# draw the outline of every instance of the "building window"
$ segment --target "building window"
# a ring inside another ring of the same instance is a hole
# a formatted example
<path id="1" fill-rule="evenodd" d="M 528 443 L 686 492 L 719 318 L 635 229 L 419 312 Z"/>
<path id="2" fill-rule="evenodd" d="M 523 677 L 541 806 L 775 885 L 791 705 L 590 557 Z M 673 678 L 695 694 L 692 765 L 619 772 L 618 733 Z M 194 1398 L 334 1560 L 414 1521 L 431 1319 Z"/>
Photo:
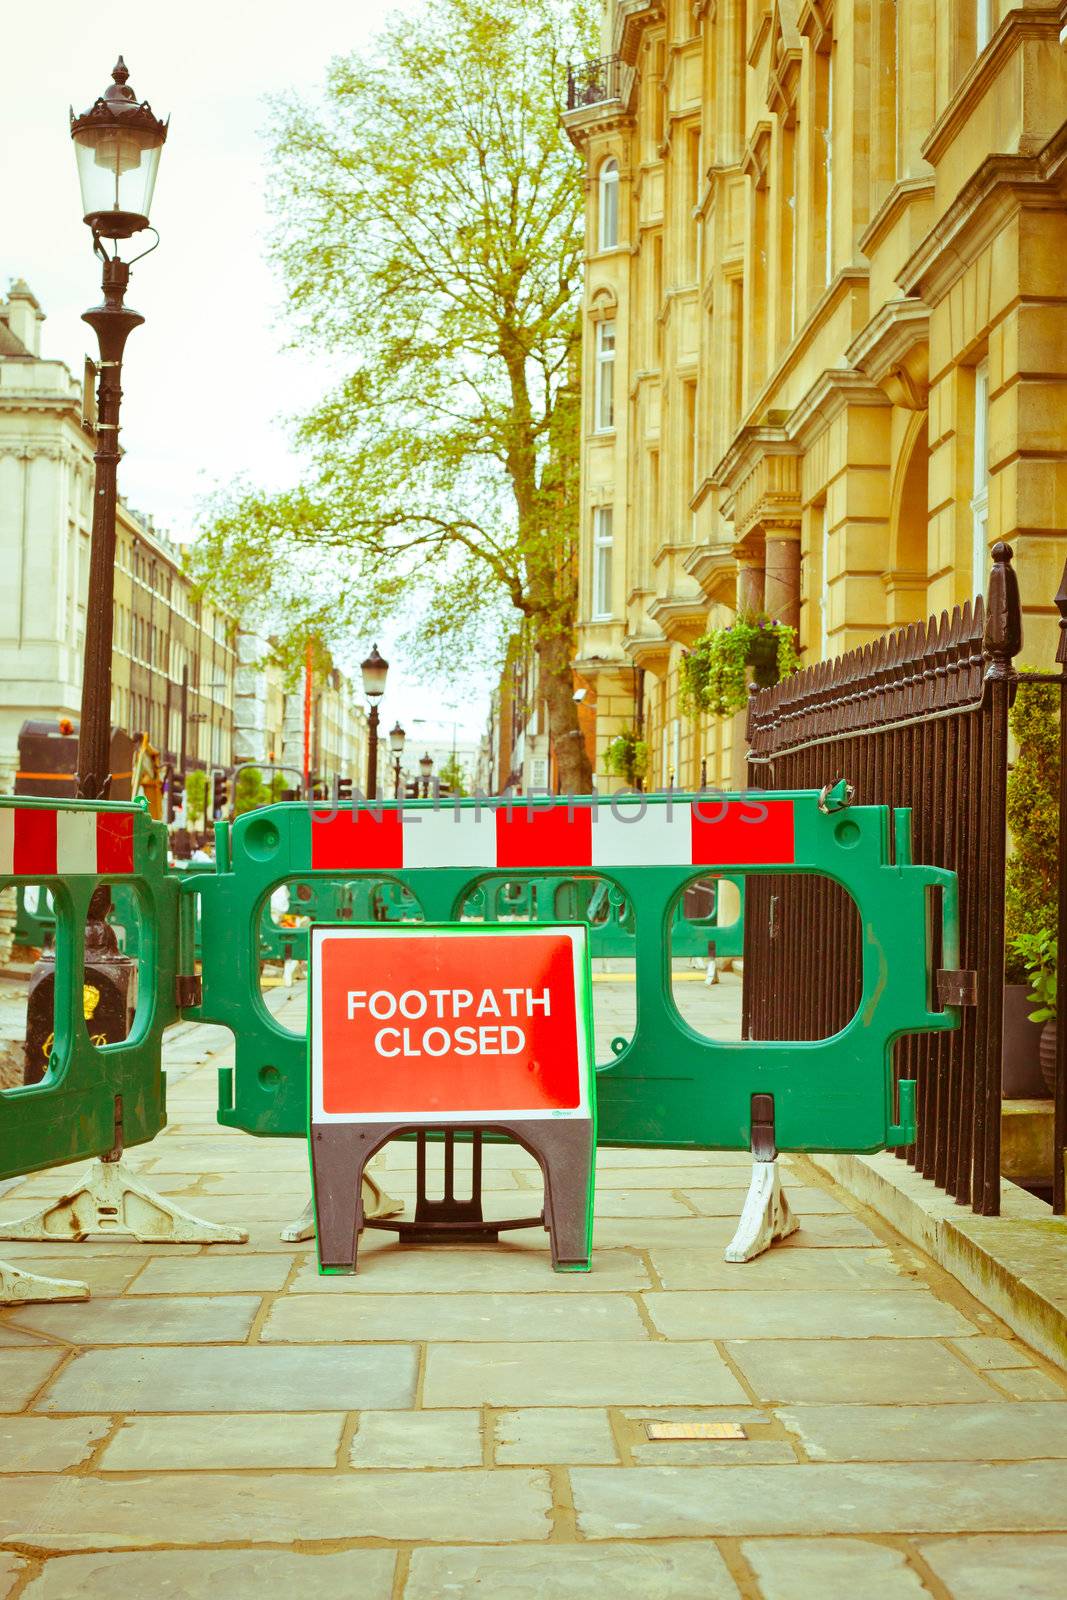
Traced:
<path id="1" fill-rule="evenodd" d="M 819 552 L 819 591 L 817 599 L 819 644 L 819 659 L 826 660 L 830 654 L 829 599 L 829 547 L 825 504 L 813 507 L 813 543 L 817 544 Z"/>
<path id="2" fill-rule="evenodd" d="M 972 523 L 972 591 L 976 595 L 985 593 L 988 558 L 988 500 L 989 481 L 988 458 L 988 418 L 989 396 L 988 365 L 984 360 L 974 370 L 973 488 L 973 496 L 971 501 Z"/>
<path id="3" fill-rule="evenodd" d="M 596 358 L 595 413 L 594 427 L 596 431 L 607 431 L 614 427 L 614 374 L 615 352 L 615 320 L 597 322 L 596 327 Z"/>
<path id="4" fill-rule="evenodd" d="M 975 20 L 976 54 L 981 54 L 989 42 L 993 31 L 993 0 L 976 0 Z"/>
<path id="5" fill-rule="evenodd" d="M 594 619 L 605 619 L 612 615 L 613 516 L 613 508 L 609 506 L 595 507 L 593 525 L 593 564 L 592 613 Z"/>
<path id="6" fill-rule="evenodd" d="M 599 248 L 606 251 L 618 245 L 618 215 L 619 169 L 617 160 L 610 158 L 600 166 L 599 181 Z"/>

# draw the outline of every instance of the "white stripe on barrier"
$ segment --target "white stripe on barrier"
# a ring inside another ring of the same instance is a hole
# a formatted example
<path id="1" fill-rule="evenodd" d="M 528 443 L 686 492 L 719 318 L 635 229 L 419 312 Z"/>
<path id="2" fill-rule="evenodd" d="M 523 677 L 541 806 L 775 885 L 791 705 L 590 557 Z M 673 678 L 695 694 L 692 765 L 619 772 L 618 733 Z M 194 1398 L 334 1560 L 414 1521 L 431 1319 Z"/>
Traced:
<path id="1" fill-rule="evenodd" d="M 14 818 L 15 814 L 12 809 L 2 808 L 0 812 L 0 875 L 10 875 L 13 871 L 14 843 Z"/>
<path id="2" fill-rule="evenodd" d="M 86 813 L 59 811 L 57 815 L 57 872 L 62 873 L 97 873 L 97 813 Z"/>
<path id="3" fill-rule="evenodd" d="M 626 865 L 639 866 L 687 866 L 692 864 L 692 824 L 690 803 L 683 802 L 651 807 L 639 801 L 620 801 L 611 806 L 598 808 L 592 824 L 592 865 L 599 867 Z"/>
<path id="4" fill-rule="evenodd" d="M 440 810 L 406 813 L 403 818 L 403 863 L 405 868 L 449 867 L 493 869 L 496 865 L 496 830 L 493 815 L 486 813 L 446 806 Z"/>

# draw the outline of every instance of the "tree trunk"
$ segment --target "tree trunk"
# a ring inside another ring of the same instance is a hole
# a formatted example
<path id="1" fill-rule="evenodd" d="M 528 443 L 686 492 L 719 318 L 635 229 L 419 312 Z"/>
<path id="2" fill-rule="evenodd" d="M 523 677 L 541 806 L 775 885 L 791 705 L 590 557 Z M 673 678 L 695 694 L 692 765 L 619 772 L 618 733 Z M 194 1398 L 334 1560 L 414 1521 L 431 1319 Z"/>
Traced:
<path id="1" fill-rule="evenodd" d="M 554 633 L 538 642 L 536 648 L 540 669 L 540 686 L 548 708 L 550 738 L 556 761 L 561 792 L 573 794 L 589 793 L 592 787 L 592 770 L 579 724 L 578 706 L 573 697 L 573 677 L 571 667 L 571 639 L 567 633 Z"/>

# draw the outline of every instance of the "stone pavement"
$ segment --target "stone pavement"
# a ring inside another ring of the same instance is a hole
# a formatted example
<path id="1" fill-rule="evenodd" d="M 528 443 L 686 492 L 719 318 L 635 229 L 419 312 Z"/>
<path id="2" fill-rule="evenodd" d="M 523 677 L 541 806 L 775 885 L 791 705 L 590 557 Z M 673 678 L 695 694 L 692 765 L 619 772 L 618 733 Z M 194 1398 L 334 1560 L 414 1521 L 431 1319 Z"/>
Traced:
<path id="1" fill-rule="evenodd" d="M 365 1234 L 357 1278 L 318 1277 L 312 1245 L 282 1246 L 277 1231 L 307 1199 L 307 1157 L 302 1143 L 258 1141 L 215 1125 L 215 1068 L 231 1059 L 224 1030 L 184 1026 L 167 1045 L 171 1126 L 129 1160 L 150 1182 L 201 1215 L 249 1226 L 245 1246 L 7 1245 L 4 1253 L 43 1272 L 88 1279 L 92 1301 L 0 1312 L 0 1597 L 51 1600 L 168 1596 L 184 1600 L 341 1600 L 462 1600 L 468 1596 L 641 1600 L 921 1600 L 1002 1600 L 1064 1593 L 1067 1550 L 1067 1378 L 1031 1352 L 951 1278 L 800 1158 L 788 1162 L 787 1184 L 802 1230 L 767 1256 L 741 1267 L 721 1261 L 748 1182 L 744 1155 L 606 1150 L 599 1155 L 595 1267 L 590 1274 L 552 1274 L 545 1234 L 529 1231 L 495 1247 L 399 1247 L 387 1232 Z M 499 1144 L 487 1152 L 487 1210 L 529 1212 L 538 1176 L 523 1152 Z M 647 1421 L 739 1422 L 744 1438 L 651 1441 Z M 730 1027 L 731 987 L 686 986 L 695 1021 Z M 63 1189 L 66 1170 L 24 1180 L 0 1200 L 8 1217 Z M 627 985 L 621 978 L 597 985 L 600 1029 L 626 1031 Z M 392 1145 L 384 1156 L 387 1188 L 413 1199 L 412 1147 Z M 282 1020 L 298 1027 L 302 994 L 271 996 Z"/>

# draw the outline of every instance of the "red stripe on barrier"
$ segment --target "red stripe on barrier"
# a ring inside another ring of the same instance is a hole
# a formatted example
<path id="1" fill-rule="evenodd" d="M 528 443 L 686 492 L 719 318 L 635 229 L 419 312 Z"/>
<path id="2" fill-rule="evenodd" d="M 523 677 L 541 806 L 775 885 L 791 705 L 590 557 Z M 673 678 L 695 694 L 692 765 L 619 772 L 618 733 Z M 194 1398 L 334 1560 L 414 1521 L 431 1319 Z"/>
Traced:
<path id="1" fill-rule="evenodd" d="M 784 800 L 719 801 L 710 797 L 692 803 L 692 859 L 694 865 L 713 865 L 717 866 L 791 864 L 795 861 L 794 812 L 793 802 Z"/>
<path id="2" fill-rule="evenodd" d="M 57 814 L 55 810 L 39 809 L 16 809 L 14 813 L 13 870 L 16 875 L 55 875 L 57 871 Z"/>
<path id="3" fill-rule="evenodd" d="M 563 804 L 535 809 L 517 803 L 496 812 L 497 864 L 499 868 L 541 868 L 592 865 L 592 828 L 591 809 L 587 806 L 573 808 Z"/>
<path id="4" fill-rule="evenodd" d="M 371 868 L 398 869 L 403 867 L 403 835 L 399 811 L 382 809 L 339 812 L 333 819 L 311 820 L 312 868 L 316 870 L 336 868 L 345 869 L 364 869 Z"/>
<path id="5" fill-rule="evenodd" d="M 125 874 L 134 872 L 134 817 L 130 814 L 102 812 L 97 814 L 96 829 L 97 872 L 101 874 Z"/>

